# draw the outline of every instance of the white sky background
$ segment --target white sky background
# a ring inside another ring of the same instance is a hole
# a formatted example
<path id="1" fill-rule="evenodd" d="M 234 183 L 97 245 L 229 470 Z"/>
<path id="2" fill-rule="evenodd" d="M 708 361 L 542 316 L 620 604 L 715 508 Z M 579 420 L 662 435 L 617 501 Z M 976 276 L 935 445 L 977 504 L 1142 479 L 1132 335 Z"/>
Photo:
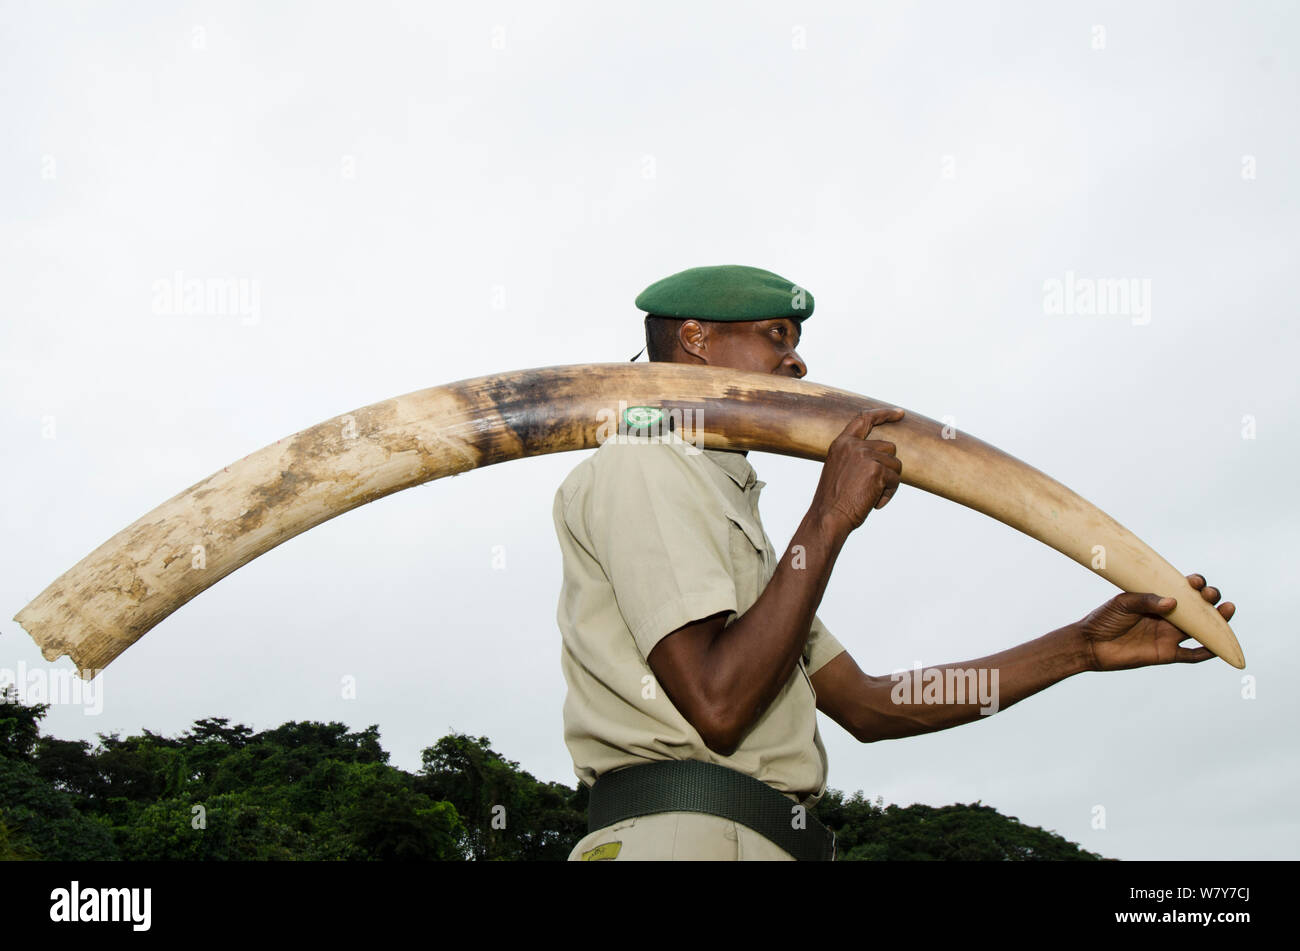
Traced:
<path id="1" fill-rule="evenodd" d="M 1242 700 L 1242 673 L 1221 662 L 1077 676 L 988 720 L 933 735 L 863 746 L 822 717 L 832 787 L 900 803 L 982 802 L 1118 858 L 1297 858 L 1295 492 L 1296 434 L 1297 7 L 1287 3 L 651 4 L 498 4 L 437 6 L 206 4 L 0 5 L 0 360 L 5 454 L 0 669 L 45 664 L 12 615 L 102 541 L 177 492 L 264 445 L 339 413 L 423 387 L 524 367 L 626 360 L 643 345 L 634 296 L 650 282 L 688 266 L 737 262 L 778 271 L 817 296 L 801 353 L 813 379 L 942 418 L 1047 472 L 1127 525 L 1185 573 L 1200 571 L 1229 599 L 1259 698 Z M 390 495 L 295 538 L 212 587 L 123 654 L 103 676 L 104 713 L 56 705 L 44 730 L 65 739 L 148 729 L 174 735 L 210 715 L 265 729 L 296 718 L 379 725 L 395 766 L 418 769 L 420 749 L 453 729 L 480 735 L 541 779 L 576 783 L 562 736 L 553 492 L 580 454 L 519 461 Z M 993 520 L 906 486 L 846 543 L 818 613 L 868 673 L 979 658 L 1076 620 L 1117 592 L 1102 579 Z M 1045 314 L 1044 282 L 1067 276 L 1150 280 L 1150 318 Z M 258 284 L 258 318 L 155 314 L 152 286 L 181 271 L 185 278 L 240 278 Z M 755 452 L 767 531 L 782 551 L 818 484 L 818 464 Z M 357 699 L 340 698 L 343 676 L 356 677 Z"/>

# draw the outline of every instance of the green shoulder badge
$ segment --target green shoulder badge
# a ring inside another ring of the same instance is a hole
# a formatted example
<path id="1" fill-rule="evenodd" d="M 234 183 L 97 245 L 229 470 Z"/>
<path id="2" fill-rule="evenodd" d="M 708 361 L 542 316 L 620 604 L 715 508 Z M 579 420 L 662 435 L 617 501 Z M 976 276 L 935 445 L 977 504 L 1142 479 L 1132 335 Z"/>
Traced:
<path id="1" fill-rule="evenodd" d="M 643 406 L 637 406 L 626 409 L 624 416 L 624 420 L 628 428 L 640 429 L 655 425 L 663 418 L 663 411 L 657 407 Z"/>

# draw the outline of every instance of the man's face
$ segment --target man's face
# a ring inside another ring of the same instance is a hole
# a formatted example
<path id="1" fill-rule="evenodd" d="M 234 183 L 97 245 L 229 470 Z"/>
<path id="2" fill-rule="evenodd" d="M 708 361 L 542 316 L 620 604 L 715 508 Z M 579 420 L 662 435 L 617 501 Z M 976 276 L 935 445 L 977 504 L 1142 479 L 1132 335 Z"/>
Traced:
<path id="1" fill-rule="evenodd" d="M 687 348 L 709 365 L 756 371 L 797 378 L 805 377 L 807 367 L 795 350 L 801 338 L 800 321 L 788 317 L 757 321 L 710 322 L 706 332 L 696 334 L 696 329 L 683 324 L 685 335 L 695 346 Z"/>

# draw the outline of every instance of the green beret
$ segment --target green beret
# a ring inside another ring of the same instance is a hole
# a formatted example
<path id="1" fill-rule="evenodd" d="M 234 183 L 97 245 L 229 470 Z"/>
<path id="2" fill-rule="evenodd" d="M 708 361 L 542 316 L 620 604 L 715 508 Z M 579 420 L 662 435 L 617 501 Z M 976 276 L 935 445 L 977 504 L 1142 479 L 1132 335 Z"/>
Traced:
<path id="1" fill-rule="evenodd" d="M 752 321 L 789 317 L 801 322 L 812 314 L 814 306 L 812 294 L 778 275 L 762 269 L 737 265 L 692 267 L 651 284 L 636 298 L 635 307 L 650 314 L 669 317 L 721 321 Z"/>

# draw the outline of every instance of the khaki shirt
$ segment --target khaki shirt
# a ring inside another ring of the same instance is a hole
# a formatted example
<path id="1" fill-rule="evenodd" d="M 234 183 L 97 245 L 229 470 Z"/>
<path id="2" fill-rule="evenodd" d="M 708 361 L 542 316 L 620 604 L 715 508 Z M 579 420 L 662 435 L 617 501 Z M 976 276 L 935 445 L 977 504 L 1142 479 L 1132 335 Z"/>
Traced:
<path id="1" fill-rule="evenodd" d="M 564 638 L 561 659 L 568 690 L 563 711 L 565 740 L 573 758 L 576 776 L 589 787 L 606 771 L 662 759 L 695 759 L 720 764 L 758 778 L 809 808 L 825 794 L 828 761 L 817 727 L 816 697 L 809 677 L 844 649 L 815 615 L 802 656 L 786 684 L 729 757 L 713 753 L 656 681 L 646 659 L 660 639 L 686 624 L 725 611 L 728 626 L 756 601 L 774 572 L 778 557 L 759 520 L 758 497 L 764 486 L 745 456 L 738 452 L 695 448 L 673 433 L 660 438 L 613 436 L 569 474 L 556 493 L 553 515 L 563 559 L 563 582 L 556 619 Z"/>

